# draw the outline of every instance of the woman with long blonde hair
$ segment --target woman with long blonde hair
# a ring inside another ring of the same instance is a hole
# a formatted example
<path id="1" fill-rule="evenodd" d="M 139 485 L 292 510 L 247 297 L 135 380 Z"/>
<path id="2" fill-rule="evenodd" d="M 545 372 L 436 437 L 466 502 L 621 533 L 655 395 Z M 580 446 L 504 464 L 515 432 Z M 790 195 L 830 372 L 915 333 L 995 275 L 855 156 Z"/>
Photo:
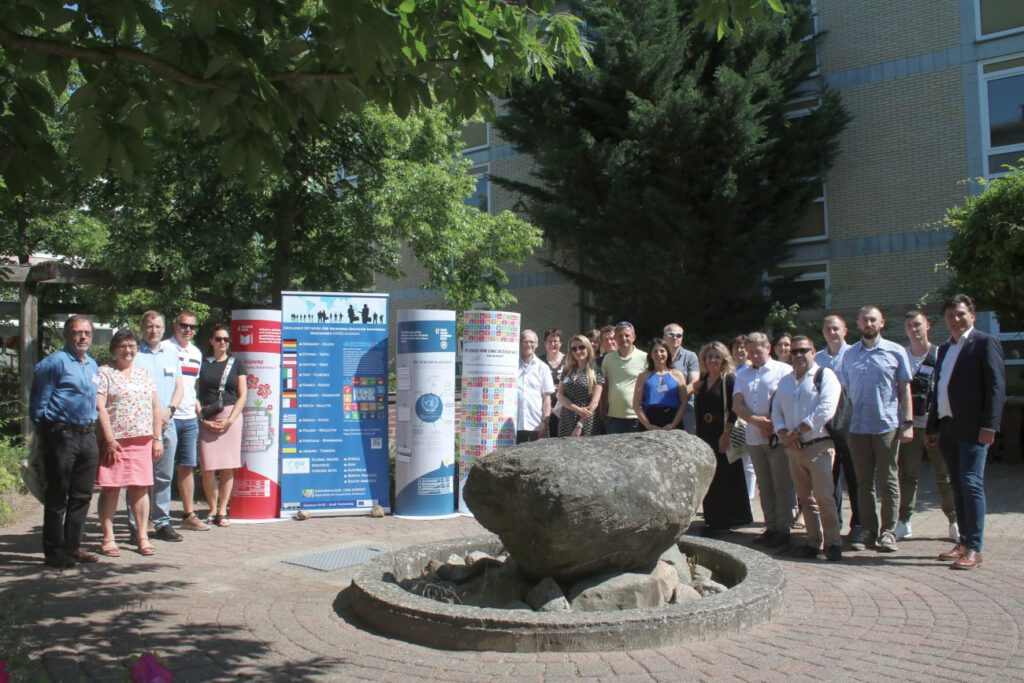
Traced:
<path id="1" fill-rule="evenodd" d="M 558 437 L 594 435 L 597 419 L 598 407 L 605 380 L 602 371 L 595 366 L 593 346 L 584 335 L 576 335 L 570 339 L 569 351 L 563 376 L 557 390 L 557 403 L 563 407 L 559 423 Z"/>
<path id="2" fill-rule="evenodd" d="M 753 521 L 743 468 L 742 459 L 730 463 L 725 454 L 729 446 L 729 431 L 725 428 L 727 423 L 734 423 L 737 417 L 732 411 L 732 399 L 735 377 L 735 364 L 726 346 L 718 341 L 702 346 L 698 355 L 700 374 L 695 397 L 695 408 L 697 419 L 697 436 L 706 442 L 716 453 L 716 471 L 703 503 L 705 525 L 701 535 L 711 536 L 737 526 L 749 525 Z"/>

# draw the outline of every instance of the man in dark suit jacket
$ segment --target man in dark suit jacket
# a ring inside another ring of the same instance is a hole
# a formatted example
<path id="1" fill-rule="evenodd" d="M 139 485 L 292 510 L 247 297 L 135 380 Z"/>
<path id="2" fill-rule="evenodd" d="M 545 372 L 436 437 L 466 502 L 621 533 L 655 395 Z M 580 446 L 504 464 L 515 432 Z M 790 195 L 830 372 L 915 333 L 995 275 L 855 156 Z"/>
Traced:
<path id="1" fill-rule="evenodd" d="M 985 512 L 984 471 L 988 447 L 992 444 L 999 429 L 1005 396 L 1004 358 L 1000 341 L 974 328 L 975 307 L 971 297 L 958 293 L 944 303 L 945 319 L 953 337 L 939 348 L 926 439 L 938 445 L 949 470 L 953 488 L 960 535 L 959 543 L 954 548 L 939 555 L 940 559 L 953 561 L 953 569 L 972 569 L 981 564 Z"/>

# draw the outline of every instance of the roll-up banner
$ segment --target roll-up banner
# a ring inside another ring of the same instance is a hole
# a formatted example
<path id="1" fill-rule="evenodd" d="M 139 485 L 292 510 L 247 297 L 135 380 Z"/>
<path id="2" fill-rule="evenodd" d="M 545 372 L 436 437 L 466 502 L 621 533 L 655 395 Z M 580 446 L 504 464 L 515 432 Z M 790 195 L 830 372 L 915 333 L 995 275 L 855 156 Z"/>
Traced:
<path id="1" fill-rule="evenodd" d="M 462 338 L 462 398 L 460 410 L 460 465 L 459 512 L 471 515 L 462 498 L 462 491 L 470 468 L 477 459 L 484 457 L 499 448 L 515 445 L 516 429 L 516 386 L 519 352 L 520 315 L 516 312 L 464 311 L 464 324 Z"/>
<path id="2" fill-rule="evenodd" d="M 282 292 L 281 515 L 291 517 L 301 510 L 314 514 L 367 514 L 377 504 L 390 512 L 388 453 L 388 384 L 387 295 L 371 293 L 338 293 Z"/>
<path id="3" fill-rule="evenodd" d="M 274 310 L 237 310 L 232 313 L 231 330 L 235 355 L 243 365 L 247 373 L 247 396 L 243 413 L 243 432 L 241 450 L 241 467 L 236 473 L 230 501 L 232 518 L 239 521 L 271 520 L 278 517 L 280 503 L 278 438 L 281 391 L 281 312 Z"/>
<path id="4" fill-rule="evenodd" d="M 454 311 L 422 310 L 402 310 L 397 312 L 396 369 L 397 394 L 396 417 L 396 491 L 395 512 L 398 517 L 425 519 L 438 519 L 455 515 L 454 487 L 455 463 L 455 386 L 456 328 Z"/>

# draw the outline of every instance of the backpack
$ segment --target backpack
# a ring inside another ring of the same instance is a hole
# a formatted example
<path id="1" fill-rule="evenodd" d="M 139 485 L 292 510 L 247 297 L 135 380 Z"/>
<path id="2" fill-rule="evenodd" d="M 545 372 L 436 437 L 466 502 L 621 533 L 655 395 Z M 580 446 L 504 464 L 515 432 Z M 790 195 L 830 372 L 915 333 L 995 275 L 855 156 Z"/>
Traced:
<path id="1" fill-rule="evenodd" d="M 845 389 L 841 385 L 841 392 L 835 413 L 831 419 L 826 423 L 825 428 L 830 437 L 835 439 L 837 434 L 841 437 L 849 431 L 852 414 L 852 405 Z M 816 372 L 813 381 L 815 388 L 820 394 L 822 377 L 825 367 L 819 367 Z"/>

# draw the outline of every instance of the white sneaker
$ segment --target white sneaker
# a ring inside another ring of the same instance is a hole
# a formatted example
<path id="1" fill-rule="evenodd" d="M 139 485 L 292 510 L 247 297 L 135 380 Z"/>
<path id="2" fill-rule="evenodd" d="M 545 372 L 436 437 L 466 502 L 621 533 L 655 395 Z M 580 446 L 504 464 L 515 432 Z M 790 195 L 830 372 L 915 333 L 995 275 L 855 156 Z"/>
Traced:
<path id="1" fill-rule="evenodd" d="M 895 538 L 897 541 L 911 538 L 913 537 L 911 523 L 907 522 L 898 521 L 895 527 Z"/>
<path id="2" fill-rule="evenodd" d="M 948 535 L 949 539 L 956 543 L 960 543 L 960 535 L 958 525 L 956 521 L 949 524 L 948 531 Z"/>

